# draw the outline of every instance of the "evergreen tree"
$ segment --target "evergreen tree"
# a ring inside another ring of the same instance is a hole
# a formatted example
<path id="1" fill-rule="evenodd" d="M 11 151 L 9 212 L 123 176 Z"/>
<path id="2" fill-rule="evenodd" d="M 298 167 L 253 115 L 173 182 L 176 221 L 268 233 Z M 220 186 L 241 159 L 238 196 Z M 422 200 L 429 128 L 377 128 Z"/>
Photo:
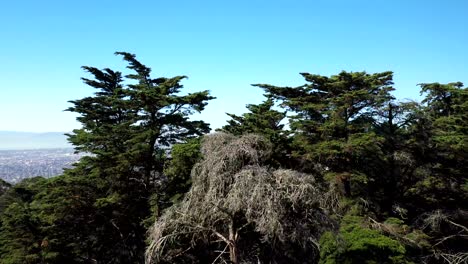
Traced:
<path id="1" fill-rule="evenodd" d="M 168 204 L 176 203 L 181 200 L 186 192 L 188 191 L 191 185 L 191 171 L 194 165 L 201 160 L 201 145 L 202 137 L 199 138 L 193 138 L 186 141 L 188 142 L 179 143 L 172 146 L 169 160 L 164 169 L 164 175 L 167 179 L 164 190 L 164 197 L 171 200 L 169 201 L 164 201 Z M 167 206 L 163 204 L 161 210 Z"/>
<path id="2" fill-rule="evenodd" d="M 400 201 L 405 190 L 409 187 L 408 183 L 411 179 L 417 162 L 410 150 L 411 140 L 413 136 L 411 128 L 418 120 L 419 104 L 415 102 L 390 102 L 378 109 L 378 117 L 374 125 L 373 129 L 377 135 L 383 139 L 381 149 L 382 155 L 376 157 L 378 161 L 375 166 L 368 169 L 368 173 L 375 179 L 380 179 L 371 183 L 374 190 L 374 200 L 379 206 L 379 213 L 386 215 L 391 214 L 394 206 Z"/>
<path id="3" fill-rule="evenodd" d="M 157 185 L 161 182 L 167 147 L 174 143 L 208 132 L 210 127 L 205 122 L 189 120 L 189 115 L 203 110 L 209 100 L 213 99 L 206 91 L 183 95 L 178 95 L 183 87 L 180 83 L 186 76 L 180 76 L 169 78 L 150 78 L 151 69 L 139 62 L 133 54 L 118 52 L 128 64 L 128 68 L 134 72 L 124 77 L 135 82 L 124 85 L 121 73 L 108 69 L 101 70 L 91 67 L 83 67 L 94 79 L 83 79 L 85 83 L 97 89 L 94 96 L 72 101 L 73 106 L 66 110 L 80 114 L 78 120 L 84 126 L 70 135 L 70 141 L 75 145 L 77 150 L 91 153 L 90 157 L 83 159 L 77 167 L 66 173 L 72 177 L 89 177 L 96 185 L 95 194 L 91 192 L 86 202 L 91 202 L 94 209 L 94 229 L 88 234 L 83 234 L 84 239 L 96 239 L 101 244 L 92 249 L 97 251 L 91 254 L 99 261 L 110 263 L 127 263 L 142 262 L 145 243 L 145 228 L 142 222 L 150 216 L 149 201 L 151 194 L 158 191 Z"/>
<path id="4" fill-rule="evenodd" d="M 380 145 L 383 139 L 372 132 L 372 125 L 376 117 L 375 112 L 377 108 L 389 102 L 392 98 L 389 92 L 393 90 L 392 72 L 370 74 L 363 72 L 347 73 L 342 71 L 340 74 L 329 77 L 305 73 L 301 74 L 308 83 L 302 86 L 294 88 L 288 87 L 277 87 L 263 84 L 255 85 L 264 89 L 267 97 L 280 100 L 282 105 L 294 113 L 290 120 L 290 125 L 294 138 L 295 155 L 303 159 L 306 166 L 312 166 L 317 163 L 327 167 L 329 171 L 329 177 L 337 180 L 343 187 L 344 193 L 348 196 L 352 195 L 351 186 L 353 181 L 356 193 L 370 192 L 364 188 L 371 179 L 365 172 L 365 167 L 369 166 L 373 161 L 372 157 L 381 153 Z"/>
<path id="5" fill-rule="evenodd" d="M 284 129 L 284 125 L 282 122 L 286 117 L 286 112 L 281 112 L 273 109 L 274 105 L 274 101 L 271 99 L 267 99 L 266 101 L 258 105 L 249 104 L 246 108 L 250 111 L 240 116 L 232 114 L 227 114 L 231 119 L 227 121 L 229 123 L 218 130 L 235 135 L 242 135 L 251 133 L 261 135 L 268 139 L 273 145 L 273 155 L 271 161 L 272 165 L 276 167 L 291 167 L 291 157 L 290 138 L 287 131 Z"/>
<path id="6" fill-rule="evenodd" d="M 452 83 L 446 84 L 432 83 L 430 84 L 421 84 L 422 92 L 425 96 L 423 104 L 415 114 L 416 118 L 409 130 L 412 135 L 407 148 L 414 158 L 412 181 L 404 183 L 408 187 L 405 195 L 408 200 L 408 206 L 414 212 L 440 209 L 455 210 L 461 208 L 466 208 L 464 201 L 468 198 L 462 188 L 467 182 L 466 172 L 468 168 L 467 160 L 468 156 L 468 120 L 468 93 L 461 83 Z"/>
<path id="7" fill-rule="evenodd" d="M 0 214 L 1 223 L 0 228 L 0 264 L 31 263 L 47 263 L 49 259 L 55 258 L 55 252 L 48 252 L 46 245 L 47 238 L 42 228 L 42 224 L 38 215 L 38 211 L 35 205 L 36 196 L 44 187 L 45 179 L 40 177 L 36 177 L 22 181 L 4 193 L 0 198 L 0 202 L 5 207 Z"/>

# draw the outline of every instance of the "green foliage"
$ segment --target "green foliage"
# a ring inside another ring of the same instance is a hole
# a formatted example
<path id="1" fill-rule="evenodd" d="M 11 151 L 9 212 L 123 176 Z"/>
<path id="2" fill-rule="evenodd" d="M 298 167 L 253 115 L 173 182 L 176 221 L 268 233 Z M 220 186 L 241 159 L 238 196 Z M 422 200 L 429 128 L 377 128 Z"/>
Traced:
<path id="1" fill-rule="evenodd" d="M 84 124 L 82 128 L 74 131 L 70 136 L 70 140 L 78 149 L 95 155 L 91 158 L 82 161 L 79 167 L 69 172 L 79 178 L 94 175 L 98 187 L 85 203 L 90 207 L 96 222 L 92 230 L 82 236 L 95 241 L 89 241 L 94 247 L 90 249 L 95 259 L 115 263 L 142 262 L 146 233 L 144 222 L 151 214 L 150 197 L 157 192 L 163 193 L 165 186 L 157 186 L 161 181 L 167 157 L 166 150 L 168 146 L 200 135 L 209 131 L 209 125 L 202 121 L 193 121 L 188 118 L 192 113 L 202 111 L 212 97 L 205 91 L 183 95 L 179 94 L 183 87 L 180 83 L 186 76 L 151 78 L 151 69 L 139 62 L 133 54 L 121 52 L 115 54 L 123 57 L 132 73 L 124 77 L 130 82 L 125 85 L 121 73 L 106 69 L 101 70 L 91 67 L 84 67 L 95 79 L 82 78 L 85 83 L 97 89 L 95 96 L 72 101 L 73 106 L 67 110 L 80 114 L 77 120 Z M 174 181 L 170 181 L 174 188 L 180 187 Z M 178 173 L 174 170 L 189 168 L 174 168 L 171 173 Z M 184 190 L 170 190 L 170 194 Z M 183 178 L 187 175 L 176 175 Z M 162 200 L 169 199 L 163 196 Z"/>
<path id="2" fill-rule="evenodd" d="M 35 207 L 35 197 L 45 185 L 46 180 L 37 176 L 36 178 L 26 179 L 8 190 L 1 196 L 2 203 L 5 207 L 1 214 L 0 245 L 0 263 L 37 263 L 54 257 L 55 253 L 50 251 L 45 247 L 43 242 L 47 239 L 41 227 L 41 220 L 39 216 L 40 211 Z"/>
<path id="3" fill-rule="evenodd" d="M 466 216 L 468 200 L 466 188 L 468 166 L 467 161 L 468 104 L 467 89 L 460 83 L 438 84 L 421 84 L 422 92 L 426 97 L 421 104 L 416 102 L 394 102 L 389 93 L 392 89 L 392 74 L 388 72 L 374 74 L 342 72 L 338 75 L 329 77 L 307 74 L 302 74 L 309 83 L 295 88 L 266 85 L 257 85 L 265 90 L 267 98 L 277 100 L 289 111 L 291 135 L 293 135 L 293 154 L 302 161 L 297 168 L 304 171 L 318 169 L 324 173 L 325 179 L 331 182 L 329 194 L 333 212 L 339 212 L 334 218 L 341 219 L 340 215 L 353 208 L 350 204 L 360 205 L 361 213 L 389 221 L 391 215 L 408 219 L 410 226 L 387 222 L 382 225 L 394 232 L 403 228 L 412 232 L 398 232 L 393 234 L 410 245 L 412 258 L 416 260 L 431 251 L 434 259 L 440 260 L 440 250 L 447 256 L 464 256 L 464 252 L 454 244 L 465 235 L 455 234 L 455 229 L 446 227 L 428 235 L 423 232 L 420 221 L 433 210 L 447 210 L 449 215 L 461 211 Z M 456 227 L 467 228 L 459 224 L 468 220 L 457 213 Z M 415 241 L 422 246 L 415 248 Z M 450 244 L 449 249 L 443 246 Z M 426 261 L 431 258 L 426 255 Z"/>
<path id="4" fill-rule="evenodd" d="M 462 187 L 468 179 L 466 173 L 468 169 L 468 120 L 468 92 L 466 88 L 462 88 L 462 83 L 452 83 L 446 84 L 432 83 L 430 84 L 421 84 L 422 92 L 426 95 L 415 123 L 412 128 L 413 138 L 409 141 L 411 150 L 417 158 L 413 167 L 412 182 L 408 184 L 407 190 L 404 194 L 408 200 L 412 200 L 410 207 L 416 207 L 414 211 L 429 211 L 443 208 L 452 210 L 459 209 L 467 210 L 466 202 L 468 197 Z"/>
<path id="5" fill-rule="evenodd" d="M 297 88 L 283 87 L 278 87 L 262 84 L 257 85 L 266 91 L 266 96 L 279 101 L 295 115 L 290 115 L 290 122 L 291 131 L 294 136 L 293 152 L 295 156 L 305 160 L 303 164 L 319 163 L 327 167 L 334 172 L 341 173 L 361 170 L 360 166 L 365 156 L 369 157 L 370 153 L 377 154 L 381 140 L 371 132 L 371 128 L 375 118 L 375 109 L 391 100 L 389 92 L 393 90 L 392 85 L 393 72 L 387 72 L 372 74 L 361 72 L 350 73 L 344 71 L 339 74 L 329 77 L 305 73 L 301 74 L 308 83 Z M 346 194 L 351 195 L 350 191 Z"/>
<path id="6" fill-rule="evenodd" d="M 247 107 L 249 112 L 239 116 L 232 114 L 227 114 L 231 119 L 227 121 L 229 123 L 218 130 L 235 135 L 256 134 L 263 136 L 273 143 L 273 155 L 271 161 L 271 165 L 275 167 L 290 167 L 292 162 L 290 158 L 291 154 L 291 139 L 286 131 L 282 122 L 286 117 L 286 112 L 281 112 L 273 109 L 274 107 L 274 101 L 270 98 L 261 104 L 257 105 L 248 104 Z"/>
<path id="7" fill-rule="evenodd" d="M 73 101 L 67 110 L 77 114 L 82 127 L 71 132 L 68 138 L 77 151 L 90 154 L 60 176 L 49 179 L 37 177 L 12 185 L 0 180 L 0 263 L 143 263 L 148 244 L 148 260 L 164 262 L 210 263 L 228 259 L 232 262 L 325 263 L 451 263 L 467 261 L 468 209 L 468 90 L 459 82 L 445 84 L 433 83 L 420 84 L 424 98 L 422 102 L 397 102 L 391 97 L 393 73 L 342 72 L 332 77 L 303 73 L 306 83 L 298 87 L 278 87 L 264 84 L 256 85 L 265 91 L 266 101 L 257 105 L 247 105 L 247 113 L 240 115 L 228 114 L 231 120 L 219 130 L 232 134 L 216 134 L 200 139 L 210 129 L 206 122 L 191 119 L 191 114 L 202 111 L 211 97 L 207 91 L 184 93 L 182 83 L 186 76 L 152 78 L 151 69 L 139 62 L 132 53 L 118 52 L 127 64 L 129 75 L 106 68 L 83 67 L 90 77 L 81 79 L 96 90 L 94 95 Z M 317 239 L 321 235 L 319 261 Z"/>
<path id="8" fill-rule="evenodd" d="M 366 227 L 361 217 L 347 215 L 343 218 L 340 229 L 338 233 L 328 232 L 323 235 L 320 240 L 321 250 L 320 264 L 324 264 L 345 263 L 343 264 L 360 263 L 411 263 L 406 260 L 405 254 L 406 252 L 404 245 L 397 241 L 376 231 Z"/>
<path id="9" fill-rule="evenodd" d="M 284 127 L 280 122 L 286 117 L 285 112 L 280 112 L 272 109 L 274 103 L 272 99 L 268 99 L 261 104 L 257 105 L 247 105 L 247 109 L 251 112 L 239 116 L 232 114 L 227 115 L 232 118 L 228 121 L 228 125 L 223 126 L 222 131 L 235 135 L 239 135 L 251 133 L 258 134 L 273 134 L 278 135 Z M 273 135 L 270 139 L 274 139 Z"/>
<path id="10" fill-rule="evenodd" d="M 463 158 L 466 158 L 466 150 L 468 147 L 468 138 L 467 134 L 468 120 L 468 93 L 467 89 L 462 87 L 463 83 L 456 83 L 442 84 L 436 83 L 424 84 L 420 84 L 422 91 L 427 97 L 422 102 L 427 104 L 426 109 L 433 122 L 434 134 L 433 140 L 438 149 L 455 152 L 449 156 L 454 159 L 456 155 L 464 155 Z"/>
<path id="11" fill-rule="evenodd" d="M 167 186 L 165 190 L 166 196 L 173 203 L 180 201 L 183 196 L 189 189 L 191 185 L 191 172 L 193 167 L 202 157 L 200 149 L 201 145 L 201 138 L 193 138 L 195 139 L 190 139 L 186 142 L 173 145 L 171 151 L 171 158 L 164 170 L 164 174 L 168 180 Z"/>

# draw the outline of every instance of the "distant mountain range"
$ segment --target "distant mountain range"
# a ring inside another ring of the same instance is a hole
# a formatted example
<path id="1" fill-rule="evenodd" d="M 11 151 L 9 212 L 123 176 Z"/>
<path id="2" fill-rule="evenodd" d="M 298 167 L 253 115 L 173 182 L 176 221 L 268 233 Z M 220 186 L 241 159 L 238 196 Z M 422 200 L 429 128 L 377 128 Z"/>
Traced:
<path id="1" fill-rule="evenodd" d="M 63 132 L 57 132 L 37 133 L 27 132 L 5 131 L 0 131 L 0 150 L 13 150 L 40 149 L 63 148 L 70 148 L 72 147 L 68 142 L 66 137 Z"/>

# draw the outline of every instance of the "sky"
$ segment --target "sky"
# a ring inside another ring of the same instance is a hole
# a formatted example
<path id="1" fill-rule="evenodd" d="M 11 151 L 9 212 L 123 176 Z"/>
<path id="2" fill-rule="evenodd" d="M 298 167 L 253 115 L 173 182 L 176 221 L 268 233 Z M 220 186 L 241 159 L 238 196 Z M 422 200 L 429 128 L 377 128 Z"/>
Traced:
<path id="1" fill-rule="evenodd" d="M 369 72 L 394 71 L 395 95 L 398 99 L 420 99 L 418 83 L 463 81 L 468 85 L 468 0 L 431 1 L 409 0 L 292 0 L 180 1 L 155 1 L 82 0 L 78 1 L 48 0 L 0 1 L 0 130 L 40 132 L 51 131 L 69 131 L 80 127 L 75 114 L 62 111 L 71 105 L 67 101 L 91 95 L 93 90 L 82 83 L 80 77 L 86 76 L 80 67 L 84 65 L 124 71 L 126 66 L 119 57 L 113 55 L 115 51 L 126 51 L 136 54 L 138 59 L 151 68 L 154 77 L 186 75 L 190 78 L 183 81 L 186 92 L 209 90 L 217 99 L 210 102 L 206 109 L 199 117 L 217 128 L 225 124 L 226 112 L 240 114 L 245 112 L 245 105 L 260 103 L 263 99 L 262 90 L 251 86 L 256 83 L 266 83 L 281 86 L 296 86 L 304 84 L 300 71 L 330 76 L 343 70 Z"/>

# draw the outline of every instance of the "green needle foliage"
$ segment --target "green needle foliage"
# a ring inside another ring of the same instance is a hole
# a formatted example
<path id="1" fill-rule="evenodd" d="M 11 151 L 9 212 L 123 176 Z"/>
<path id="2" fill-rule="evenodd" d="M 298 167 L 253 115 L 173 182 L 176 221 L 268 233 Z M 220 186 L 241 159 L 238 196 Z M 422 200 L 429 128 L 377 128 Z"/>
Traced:
<path id="1" fill-rule="evenodd" d="M 290 158 L 291 154 L 291 139 L 285 129 L 284 131 L 284 121 L 286 117 L 286 112 L 281 112 L 273 109 L 274 105 L 275 105 L 273 99 L 268 99 L 260 105 L 246 105 L 249 112 L 239 116 L 232 114 L 227 114 L 231 119 L 227 121 L 229 123 L 218 130 L 235 135 L 256 134 L 266 137 L 273 145 L 273 154 L 270 165 L 277 167 L 291 167 L 292 159 Z"/>
<path id="2" fill-rule="evenodd" d="M 205 91 L 183 95 L 179 94 L 183 87 L 180 83 L 186 76 L 151 78 L 151 69 L 139 62 L 133 54 L 119 52 L 115 54 L 123 57 L 132 73 L 125 76 L 129 83 L 124 85 L 120 73 L 108 69 L 100 70 L 90 67 L 83 67 L 92 75 L 94 79 L 83 79 L 85 83 L 97 89 L 95 96 L 72 101 L 73 106 L 67 110 L 80 114 L 79 120 L 84 126 L 70 135 L 70 141 L 81 150 L 94 155 L 83 163 L 95 170 L 96 178 L 102 181 L 103 189 L 108 188 L 94 201 L 94 206 L 102 212 L 103 221 L 110 225 L 102 234 L 102 240 L 109 239 L 109 244 L 97 247 L 104 249 L 95 257 L 110 256 L 113 263 L 125 263 L 141 261 L 143 255 L 145 236 L 143 221 L 150 216 L 149 203 L 150 196 L 159 190 L 158 185 L 163 178 L 162 174 L 166 158 L 166 149 L 172 144 L 198 136 L 209 131 L 209 126 L 205 122 L 189 120 L 189 115 L 203 110 L 209 100 L 214 99 Z M 72 172 L 80 175 L 80 166 Z M 121 245 L 115 243 L 115 241 L 122 241 Z"/>
<path id="3" fill-rule="evenodd" d="M 387 72 L 372 74 L 361 72 L 354 73 L 342 72 L 340 74 L 329 77 L 305 73 L 301 74 L 308 83 L 297 88 L 285 87 L 278 87 L 262 84 L 255 85 L 265 90 L 267 97 L 280 101 L 281 105 L 293 113 L 290 119 L 291 132 L 294 136 L 294 155 L 304 160 L 303 164 L 322 164 L 329 168 L 329 175 L 340 179 L 344 184 L 344 191 L 348 197 L 354 192 L 363 192 L 362 188 L 351 189 L 351 183 L 356 182 L 360 185 L 366 185 L 369 180 L 362 172 L 361 167 L 368 165 L 367 156 L 379 154 L 379 146 L 383 140 L 372 131 L 372 125 L 375 120 L 375 109 L 389 102 L 392 98 L 389 92 L 393 90 L 392 72 Z"/>

